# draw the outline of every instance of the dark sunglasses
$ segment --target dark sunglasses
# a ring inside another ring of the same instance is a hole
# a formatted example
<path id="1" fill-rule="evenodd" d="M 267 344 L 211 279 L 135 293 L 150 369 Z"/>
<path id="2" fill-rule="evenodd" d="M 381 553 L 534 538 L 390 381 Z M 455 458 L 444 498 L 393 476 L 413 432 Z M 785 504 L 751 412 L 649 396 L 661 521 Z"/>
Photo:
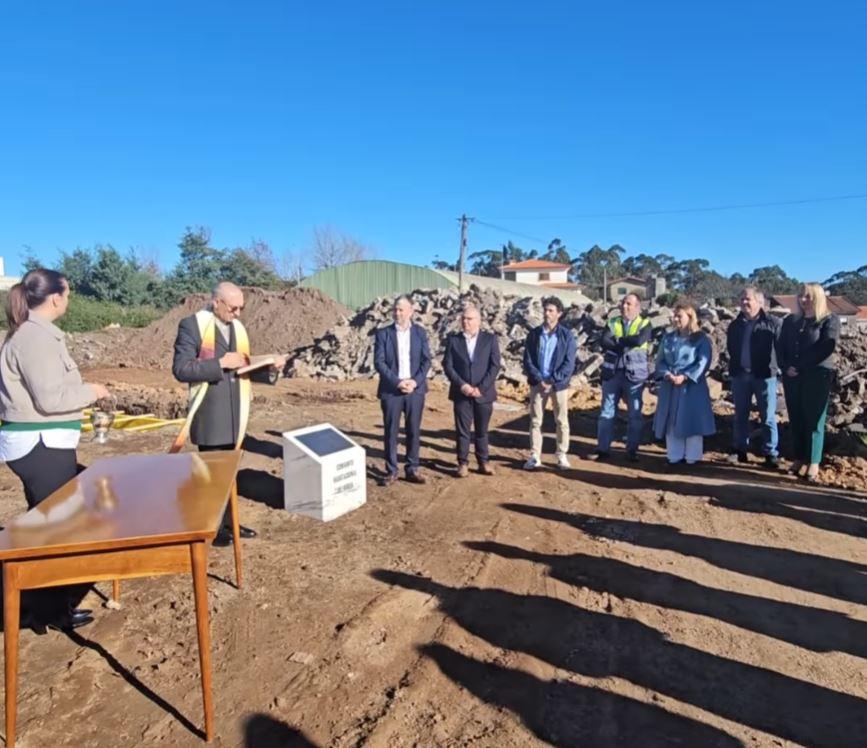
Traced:
<path id="1" fill-rule="evenodd" d="M 243 311 L 245 305 L 233 306 L 229 305 L 224 299 L 218 299 L 227 309 L 230 313 L 234 313 Z"/>

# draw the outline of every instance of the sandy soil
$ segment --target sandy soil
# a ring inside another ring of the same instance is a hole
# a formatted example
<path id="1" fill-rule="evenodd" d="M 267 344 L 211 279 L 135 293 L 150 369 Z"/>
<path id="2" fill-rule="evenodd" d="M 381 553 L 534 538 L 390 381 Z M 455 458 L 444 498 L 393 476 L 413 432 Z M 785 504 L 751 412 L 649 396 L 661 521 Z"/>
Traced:
<path id="1" fill-rule="evenodd" d="M 218 746 L 530 746 L 712 746 L 865 745 L 867 720 L 867 493 L 803 485 L 788 477 L 716 462 L 672 473 L 658 447 L 649 447 L 640 464 L 575 462 L 571 471 L 522 472 L 527 423 L 522 406 L 508 402 L 495 412 L 493 438 L 498 474 L 452 479 L 451 409 L 441 389 L 429 396 L 422 450 L 430 482 L 421 488 L 400 482 L 385 490 L 369 480 L 367 505 L 327 525 L 283 511 L 279 431 L 330 420 L 367 446 L 372 477 L 381 464 L 381 421 L 372 383 L 327 384 L 285 380 L 273 388 L 259 387 L 240 481 L 242 522 L 257 528 L 261 536 L 244 544 L 246 578 L 243 590 L 233 588 L 232 549 L 211 549 L 209 563 Z M 96 592 L 90 595 L 98 620 L 72 635 L 22 633 L 19 699 L 20 746 L 200 746 L 201 709 L 191 581 L 181 576 L 126 582 L 122 611 L 103 610 Z M 115 434 L 105 448 L 84 440 L 79 456 L 85 464 L 104 454 L 164 450 L 172 433 Z M 23 498 L 14 475 L 0 470 L 0 516 L 7 518 L 22 510 Z M 593 446 L 594 412 L 587 409 L 572 418 L 574 452 L 585 455 Z M 111 377 L 142 385 L 134 372 L 118 370 Z M 147 385 L 172 387 L 170 381 L 149 372 Z"/>

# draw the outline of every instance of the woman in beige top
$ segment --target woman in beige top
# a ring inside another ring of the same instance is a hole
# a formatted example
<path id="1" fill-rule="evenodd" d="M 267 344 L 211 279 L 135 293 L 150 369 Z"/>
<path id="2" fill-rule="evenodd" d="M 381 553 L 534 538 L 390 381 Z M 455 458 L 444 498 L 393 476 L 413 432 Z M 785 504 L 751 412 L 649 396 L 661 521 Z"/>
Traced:
<path id="1" fill-rule="evenodd" d="M 66 278 L 57 271 L 35 268 L 10 290 L 6 311 L 8 332 L 0 352 L 0 457 L 22 482 L 28 507 L 34 507 L 78 473 L 76 450 L 80 433 L 81 409 L 110 394 L 104 385 L 83 383 L 77 366 L 66 349 L 63 332 L 53 323 L 66 312 L 69 299 L 69 287 Z M 80 598 L 87 587 L 79 586 L 48 590 L 33 595 L 27 606 L 33 619 L 31 625 L 50 625 L 65 628 L 73 628 L 92 621 L 89 612 L 75 610 L 68 604 L 71 596 Z"/>

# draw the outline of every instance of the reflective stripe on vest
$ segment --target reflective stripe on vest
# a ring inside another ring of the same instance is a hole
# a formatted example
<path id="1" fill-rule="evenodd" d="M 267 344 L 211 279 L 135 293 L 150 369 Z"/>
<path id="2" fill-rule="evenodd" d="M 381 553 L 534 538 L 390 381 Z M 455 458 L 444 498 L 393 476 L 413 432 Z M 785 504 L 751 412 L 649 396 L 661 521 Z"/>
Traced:
<path id="1" fill-rule="evenodd" d="M 629 324 L 624 335 L 623 321 L 622 317 L 617 317 L 612 320 L 609 325 L 615 338 L 619 339 L 628 336 L 633 336 L 639 333 L 643 329 L 650 324 L 649 318 L 639 316 L 632 320 Z M 634 347 L 630 350 L 649 350 L 650 345 L 649 341 Z"/>

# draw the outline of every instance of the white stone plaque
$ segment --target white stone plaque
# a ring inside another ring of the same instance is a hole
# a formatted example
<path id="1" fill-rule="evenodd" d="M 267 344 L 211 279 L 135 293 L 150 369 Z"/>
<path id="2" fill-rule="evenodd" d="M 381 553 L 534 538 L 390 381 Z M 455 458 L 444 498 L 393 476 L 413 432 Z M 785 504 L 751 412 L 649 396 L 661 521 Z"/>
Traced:
<path id="1" fill-rule="evenodd" d="M 324 521 L 330 521 L 366 503 L 366 454 L 363 448 L 330 424 L 324 423 L 283 433 L 284 473 L 284 505 L 286 510 L 315 518 Z"/>

